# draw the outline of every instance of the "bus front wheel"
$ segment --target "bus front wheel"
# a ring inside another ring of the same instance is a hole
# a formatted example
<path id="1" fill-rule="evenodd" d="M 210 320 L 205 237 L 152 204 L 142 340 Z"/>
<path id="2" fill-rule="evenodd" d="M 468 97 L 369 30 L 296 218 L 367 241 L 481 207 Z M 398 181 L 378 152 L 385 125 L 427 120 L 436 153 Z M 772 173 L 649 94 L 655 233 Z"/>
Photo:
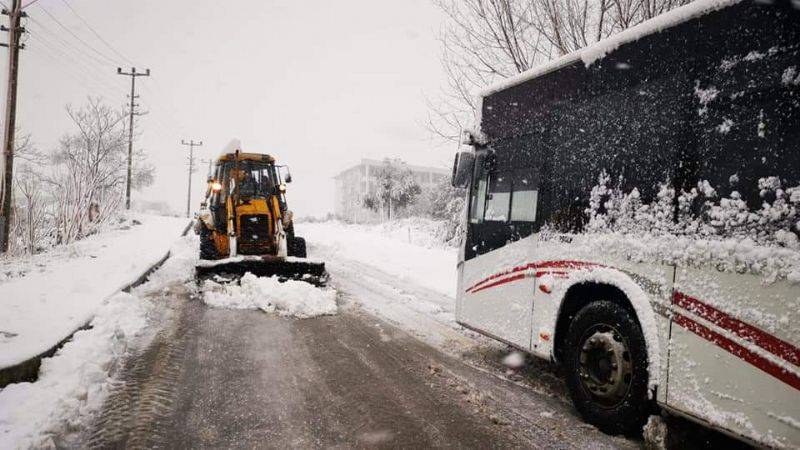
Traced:
<path id="1" fill-rule="evenodd" d="M 568 391 L 573 402 L 584 419 L 608 434 L 639 434 L 652 408 L 647 396 L 648 383 L 647 354 L 646 343 L 640 327 L 632 312 L 619 304 L 608 301 L 596 301 L 582 308 L 575 316 L 570 325 L 565 343 L 565 364 Z"/>

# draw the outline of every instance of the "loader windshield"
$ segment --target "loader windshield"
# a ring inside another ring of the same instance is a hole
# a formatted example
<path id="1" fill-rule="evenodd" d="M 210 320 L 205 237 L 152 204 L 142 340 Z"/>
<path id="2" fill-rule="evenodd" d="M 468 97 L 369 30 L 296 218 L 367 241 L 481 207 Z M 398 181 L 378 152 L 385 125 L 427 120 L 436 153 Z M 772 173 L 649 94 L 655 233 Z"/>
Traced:
<path id="1" fill-rule="evenodd" d="M 275 187 L 279 185 L 274 165 L 268 164 L 260 164 L 247 161 L 239 162 L 239 179 L 240 181 L 239 194 L 244 197 L 265 197 L 275 193 Z"/>

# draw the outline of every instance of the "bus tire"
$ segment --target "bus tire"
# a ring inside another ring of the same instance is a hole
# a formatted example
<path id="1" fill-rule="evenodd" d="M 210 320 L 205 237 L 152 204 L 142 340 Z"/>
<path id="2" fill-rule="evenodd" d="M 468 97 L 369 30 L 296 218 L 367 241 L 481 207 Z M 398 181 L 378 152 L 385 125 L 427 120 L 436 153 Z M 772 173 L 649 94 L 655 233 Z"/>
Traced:
<path id="1" fill-rule="evenodd" d="M 619 304 L 608 301 L 596 301 L 582 308 L 575 316 L 570 325 L 565 341 L 564 358 L 567 386 L 571 398 L 576 408 L 584 419 L 608 434 L 640 434 L 648 416 L 654 407 L 647 397 L 648 387 L 648 363 L 646 343 L 641 328 L 632 312 Z"/>
<path id="2" fill-rule="evenodd" d="M 201 225 L 199 230 L 200 244 L 200 259 L 205 260 L 215 260 L 220 258 L 212 236 L 212 231 L 205 226 Z"/>

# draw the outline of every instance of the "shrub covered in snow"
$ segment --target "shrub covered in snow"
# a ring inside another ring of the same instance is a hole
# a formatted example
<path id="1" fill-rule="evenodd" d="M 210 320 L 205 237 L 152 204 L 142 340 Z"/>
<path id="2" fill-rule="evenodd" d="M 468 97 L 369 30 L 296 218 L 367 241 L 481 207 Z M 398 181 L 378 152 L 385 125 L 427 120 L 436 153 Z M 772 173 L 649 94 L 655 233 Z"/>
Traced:
<path id="1" fill-rule="evenodd" d="M 757 180 L 762 205 L 752 208 L 736 190 L 727 197 L 720 197 L 706 180 L 698 182 L 697 186 L 677 194 L 672 186 L 662 183 L 653 201 L 644 203 L 637 188 L 625 193 L 621 188 L 622 180 L 613 181 L 606 172 L 602 172 L 590 194 L 586 232 L 603 237 L 592 237 L 593 245 L 608 246 L 610 251 L 625 252 L 627 257 L 643 261 L 654 260 L 679 261 L 693 265 L 712 264 L 721 269 L 764 274 L 770 280 L 784 277 L 800 282 L 800 186 L 786 187 L 779 177 L 767 177 Z"/>

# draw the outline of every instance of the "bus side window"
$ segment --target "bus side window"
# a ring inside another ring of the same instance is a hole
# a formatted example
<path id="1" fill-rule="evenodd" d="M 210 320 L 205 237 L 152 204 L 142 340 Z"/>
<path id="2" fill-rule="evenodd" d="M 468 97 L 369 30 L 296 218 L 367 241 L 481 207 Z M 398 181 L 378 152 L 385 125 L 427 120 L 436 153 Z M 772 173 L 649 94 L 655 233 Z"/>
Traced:
<path id="1" fill-rule="evenodd" d="M 509 221 L 509 212 L 511 196 L 511 178 L 508 173 L 498 172 L 490 172 L 489 177 L 488 190 L 486 198 L 486 203 L 484 217 L 484 221 L 505 222 Z"/>
<path id="2" fill-rule="evenodd" d="M 470 223 L 476 224 L 483 222 L 484 210 L 485 210 L 487 183 L 487 172 L 482 170 L 480 176 L 476 177 L 471 196 L 470 215 Z"/>
<path id="3" fill-rule="evenodd" d="M 511 201 L 511 211 L 510 220 L 513 222 L 536 222 L 538 194 L 538 189 L 535 184 L 533 178 L 526 173 L 520 173 L 515 177 L 513 185 L 513 193 Z"/>

